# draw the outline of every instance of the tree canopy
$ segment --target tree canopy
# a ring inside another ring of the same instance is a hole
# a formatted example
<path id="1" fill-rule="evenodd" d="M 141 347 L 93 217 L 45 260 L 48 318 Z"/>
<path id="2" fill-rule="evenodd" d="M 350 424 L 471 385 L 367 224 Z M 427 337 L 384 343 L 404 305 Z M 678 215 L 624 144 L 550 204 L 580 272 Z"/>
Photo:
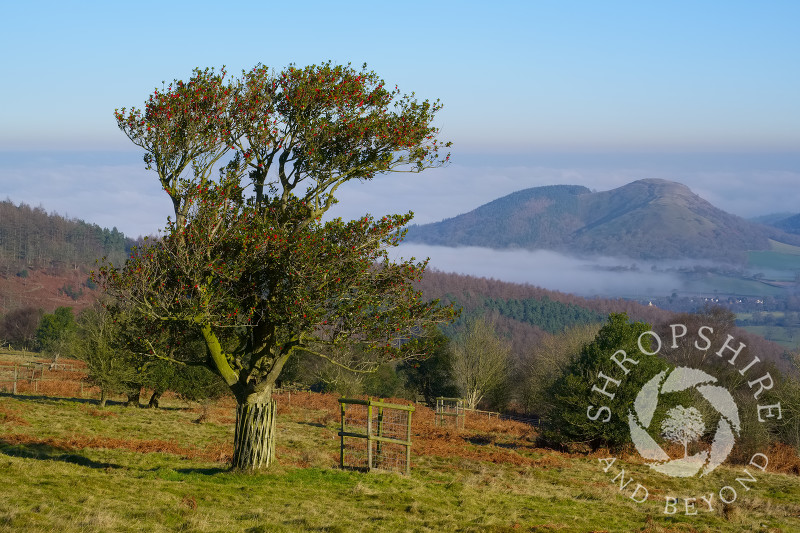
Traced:
<path id="1" fill-rule="evenodd" d="M 255 203 L 260 204 L 270 198 L 279 197 L 283 210 L 293 195 L 308 206 L 310 220 L 322 215 L 336 200 L 334 194 L 341 184 L 352 179 L 367 180 L 380 173 L 399 171 L 417 172 L 445 163 L 451 155 L 439 152 L 451 144 L 438 141 L 439 129 L 432 124 L 435 113 L 442 107 L 439 102 L 417 101 L 412 93 L 403 95 L 398 88 L 387 89 L 383 80 L 364 66 L 360 69 L 328 63 L 301 68 L 291 65 L 278 74 L 262 64 L 242 73 L 241 78 L 226 82 L 226 70 L 196 69 L 187 83 L 178 79 L 160 91 L 156 89 L 146 102 L 144 110 L 123 108 L 114 112 L 118 125 L 133 143 L 145 150 L 144 160 L 148 168 L 156 171 L 162 186 L 172 200 L 178 225 L 188 212 L 186 192 L 194 186 L 204 187 L 212 179 L 216 165 L 224 156 L 233 153 L 237 172 L 247 171 L 247 181 L 253 186 Z"/>
<path id="2" fill-rule="evenodd" d="M 291 66 L 277 74 L 260 65 L 235 80 L 225 83 L 226 71 L 196 70 L 189 82 L 177 81 L 150 96 L 144 110 L 117 110 L 118 126 L 145 152 L 144 159 L 173 201 L 175 219 L 169 219 L 163 238 L 136 249 L 122 270 L 106 265 L 100 273 L 107 289 L 147 321 L 190 329 L 202 334 L 207 351 L 197 358 L 223 377 L 239 403 L 233 465 L 248 469 L 270 463 L 274 418 L 273 388 L 287 360 L 295 353 L 311 353 L 357 372 L 373 371 L 386 362 L 420 356 L 421 341 L 436 325 L 453 320 L 454 309 L 425 301 L 410 283 L 422 277 L 426 262 L 390 260 L 386 249 L 399 243 L 411 214 L 322 222 L 322 216 L 336 201 L 335 190 L 348 180 L 368 180 L 381 173 L 404 171 L 416 172 L 445 163 L 450 155 L 439 155 L 438 129 L 431 124 L 440 103 L 418 102 L 410 95 L 387 89 L 374 72 L 327 64 L 302 68 Z M 169 347 L 158 345 L 145 336 L 136 340 L 141 351 L 169 360 Z M 350 345 L 354 350 L 330 349 Z"/>
<path id="3" fill-rule="evenodd" d="M 41 351 L 53 357 L 54 361 L 61 355 L 68 355 L 71 348 L 72 341 L 75 335 L 77 328 L 74 315 L 71 307 L 57 307 L 54 313 L 44 313 L 36 330 L 36 340 Z"/>

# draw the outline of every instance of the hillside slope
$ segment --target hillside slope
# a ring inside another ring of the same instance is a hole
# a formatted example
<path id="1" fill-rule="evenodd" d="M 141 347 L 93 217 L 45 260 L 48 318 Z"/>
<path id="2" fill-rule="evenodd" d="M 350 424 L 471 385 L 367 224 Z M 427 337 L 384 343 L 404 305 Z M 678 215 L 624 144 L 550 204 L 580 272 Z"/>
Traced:
<path id="1" fill-rule="evenodd" d="M 548 322 L 553 319 L 561 323 L 556 332 L 580 323 L 586 323 L 591 312 L 599 322 L 603 322 L 609 313 L 626 313 L 631 320 L 645 322 L 657 328 L 686 319 L 686 315 L 625 299 L 595 298 L 585 298 L 571 294 L 549 290 L 527 284 L 522 284 L 459 274 L 428 270 L 422 281 L 417 284 L 426 299 L 439 298 L 446 302 L 453 302 L 462 309 L 462 316 L 454 329 L 462 325 L 466 318 L 487 314 L 495 317 L 498 332 L 511 340 L 515 357 L 523 359 L 529 355 L 532 347 L 539 343 L 548 333 Z M 789 366 L 784 356 L 784 349 L 758 335 L 749 333 L 742 328 L 733 328 L 731 332 L 764 361 L 769 361 L 786 372 Z M 535 320 L 520 319 L 520 313 L 509 313 L 509 308 L 534 301 L 554 302 L 563 306 L 549 306 L 556 309 L 556 315 L 538 314 Z M 573 310 L 582 310 L 581 315 L 570 319 L 558 311 L 566 308 Z M 697 308 L 692 312 L 703 312 L 704 308 Z M 503 301 L 510 305 L 496 305 Z"/>
<path id="2" fill-rule="evenodd" d="M 115 228 L 110 230 L 97 225 L 47 212 L 43 207 L 32 207 L 23 203 L 15 204 L 9 199 L 0 202 L 0 316 L 21 308 L 41 309 L 49 313 L 59 306 L 72 306 L 77 311 L 90 305 L 97 298 L 97 292 L 89 279 L 89 271 L 96 267 L 97 261 L 104 257 L 118 265 L 123 264 L 132 246 L 137 244 Z"/>
<path id="3" fill-rule="evenodd" d="M 657 179 L 643 179 L 610 191 L 592 192 L 585 187 L 567 185 L 539 187 L 519 191 L 493 201 L 467 213 L 435 223 L 410 227 L 406 241 L 448 246 L 477 246 L 501 249 L 506 248 L 546 249 L 575 254 L 594 254 L 628 257 L 644 260 L 665 259 L 708 259 L 742 262 L 748 250 L 769 250 L 769 239 L 795 244 L 800 243 L 797 236 L 787 234 L 779 230 L 751 222 L 718 209 L 680 183 Z"/>
<path id="4" fill-rule="evenodd" d="M 770 225 L 788 233 L 796 234 L 800 234 L 800 214 L 795 214 L 779 220 L 772 222 Z"/>

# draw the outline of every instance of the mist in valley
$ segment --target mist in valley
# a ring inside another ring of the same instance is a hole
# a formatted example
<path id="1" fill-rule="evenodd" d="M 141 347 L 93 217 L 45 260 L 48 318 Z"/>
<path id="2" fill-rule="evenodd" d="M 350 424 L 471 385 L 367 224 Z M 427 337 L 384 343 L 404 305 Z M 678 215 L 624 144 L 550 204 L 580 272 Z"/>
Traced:
<path id="1" fill-rule="evenodd" d="M 736 267 L 700 260 L 661 261 L 651 262 L 632 259 L 597 256 L 591 257 L 574 257 L 548 250 L 500 250 L 478 247 L 453 247 L 437 246 L 414 243 L 403 243 L 391 253 L 393 258 L 430 258 L 429 267 L 438 270 L 527 284 L 588 297 L 597 296 L 608 297 L 649 298 L 668 295 L 686 290 L 686 279 L 678 271 L 692 269 L 696 267 L 732 269 Z"/>

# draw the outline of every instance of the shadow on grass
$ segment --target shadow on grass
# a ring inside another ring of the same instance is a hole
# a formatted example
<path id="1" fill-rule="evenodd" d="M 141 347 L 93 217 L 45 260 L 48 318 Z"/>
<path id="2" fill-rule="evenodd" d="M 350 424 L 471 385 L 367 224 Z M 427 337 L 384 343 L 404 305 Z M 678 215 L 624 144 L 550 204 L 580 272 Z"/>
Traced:
<path id="1" fill-rule="evenodd" d="M 470 443 L 475 445 L 479 445 L 483 446 L 492 444 L 493 442 L 491 437 L 480 435 L 470 436 L 464 437 L 464 440 Z"/>
<path id="2" fill-rule="evenodd" d="M 307 422 L 303 421 L 305 422 L 297 422 L 298 424 L 321 428 L 326 428 L 327 426 L 321 423 L 317 422 Z"/>
<path id="3" fill-rule="evenodd" d="M 40 395 L 18 394 L 14 394 L 7 392 L 0 392 L 0 397 L 12 398 L 22 401 L 28 401 L 40 403 L 49 402 L 70 402 L 84 404 L 92 404 L 99 405 L 99 400 L 88 398 L 65 397 Z M 107 406 L 114 405 L 124 405 L 124 402 L 120 402 L 108 400 L 106 404 Z"/>
<path id="4" fill-rule="evenodd" d="M 4 397 L 16 399 L 22 401 L 29 401 L 38 403 L 67 402 L 99 406 L 101 400 L 90 398 L 83 398 L 37 395 L 19 394 L 15 394 L 0 391 L 0 397 Z M 106 407 L 113 406 L 127 406 L 133 408 L 133 405 L 128 406 L 125 401 L 107 400 Z M 186 409 L 181 407 L 159 407 L 152 410 L 157 411 L 181 411 Z M 147 409 L 151 409 L 145 404 L 139 404 L 137 408 Z"/>
<path id="5" fill-rule="evenodd" d="M 175 472 L 182 474 L 190 474 L 209 475 L 213 475 L 227 473 L 236 473 L 231 467 L 210 467 L 208 468 L 193 468 L 175 469 Z"/>
<path id="6" fill-rule="evenodd" d="M 124 468 L 117 464 L 94 461 L 86 457 L 72 453 L 68 453 L 64 450 L 50 445 L 36 443 L 26 444 L 12 444 L 0 438 L 0 453 L 12 457 L 65 462 L 96 469 L 111 469 Z"/>

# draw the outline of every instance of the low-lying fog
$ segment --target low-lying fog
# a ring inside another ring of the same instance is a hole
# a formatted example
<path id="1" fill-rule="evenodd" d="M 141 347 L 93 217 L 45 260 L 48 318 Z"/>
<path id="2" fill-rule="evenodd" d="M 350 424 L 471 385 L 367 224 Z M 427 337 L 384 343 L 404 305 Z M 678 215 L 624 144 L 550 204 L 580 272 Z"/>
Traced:
<path id="1" fill-rule="evenodd" d="M 394 259 L 415 257 L 419 260 L 430 257 L 429 267 L 446 272 L 452 272 L 534 285 L 549 289 L 586 296 L 643 297 L 670 296 L 674 291 L 682 291 L 684 282 L 674 269 L 696 265 L 713 266 L 712 262 L 692 261 L 666 261 L 650 262 L 608 257 L 577 258 L 546 250 L 496 250 L 478 247 L 455 247 L 436 246 L 413 243 L 403 243 L 391 254 Z"/>

